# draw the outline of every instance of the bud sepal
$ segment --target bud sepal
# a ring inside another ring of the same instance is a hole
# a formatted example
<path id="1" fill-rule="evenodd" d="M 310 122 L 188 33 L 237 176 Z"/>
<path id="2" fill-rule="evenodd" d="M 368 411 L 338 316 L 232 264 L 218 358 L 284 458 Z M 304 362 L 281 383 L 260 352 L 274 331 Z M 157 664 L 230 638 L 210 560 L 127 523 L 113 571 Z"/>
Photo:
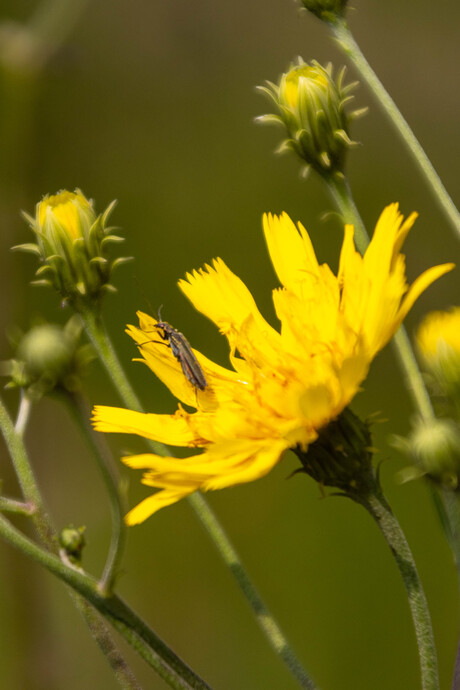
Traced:
<path id="1" fill-rule="evenodd" d="M 334 23 L 339 19 L 344 17 L 346 7 L 348 0 L 300 0 L 302 6 L 320 19 L 328 23 Z"/>

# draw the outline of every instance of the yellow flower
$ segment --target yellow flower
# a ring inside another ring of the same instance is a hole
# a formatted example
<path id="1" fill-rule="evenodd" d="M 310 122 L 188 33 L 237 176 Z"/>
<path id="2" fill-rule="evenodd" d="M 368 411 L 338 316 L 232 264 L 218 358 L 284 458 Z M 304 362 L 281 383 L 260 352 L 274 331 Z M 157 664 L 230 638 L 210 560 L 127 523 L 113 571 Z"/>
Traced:
<path id="1" fill-rule="evenodd" d="M 422 323 L 417 334 L 417 342 L 425 362 L 443 391 L 455 401 L 456 407 L 460 412 L 460 307 L 455 307 L 446 312 L 438 311 L 428 314 Z"/>
<path id="2" fill-rule="evenodd" d="M 460 307 L 455 307 L 448 311 L 440 311 L 432 312 L 427 315 L 420 327 L 417 336 L 418 345 L 422 353 L 426 359 L 436 359 L 446 353 L 450 352 L 452 356 L 456 356 L 460 361 Z"/>
<path id="3" fill-rule="evenodd" d="M 400 253 L 403 242 L 415 219 L 414 213 L 404 223 L 397 204 L 385 208 L 377 224 L 372 241 L 364 257 L 355 250 L 352 226 L 346 226 L 338 273 L 334 275 L 328 265 L 318 263 L 310 238 L 301 224 L 295 225 L 287 215 L 264 215 L 263 226 L 270 255 L 282 287 L 274 290 L 273 298 L 281 329 L 276 331 L 261 315 L 251 294 L 242 281 L 219 259 L 179 281 L 179 286 L 197 309 L 212 320 L 229 341 L 231 369 L 222 368 L 198 352 L 194 352 L 209 385 L 202 391 L 194 388 L 184 375 L 180 363 L 157 334 L 155 319 L 139 312 L 140 327 L 128 326 L 128 332 L 138 345 L 144 361 L 182 403 L 197 410 L 189 413 L 180 404 L 174 415 L 143 414 L 123 409 L 98 406 L 94 411 L 94 425 L 98 431 L 132 433 L 171 445 L 203 448 L 203 452 L 185 459 L 158 456 L 151 453 L 124 458 L 124 462 L 132 468 L 147 470 L 141 482 L 160 490 L 144 500 L 125 517 L 128 524 L 140 523 L 160 508 L 173 503 L 196 490 L 214 490 L 254 480 L 267 474 L 288 448 L 305 449 L 318 438 L 318 432 L 341 413 L 358 391 L 373 358 L 393 335 L 419 295 L 435 280 L 453 267 L 449 264 L 428 269 L 409 288 L 406 283 L 404 257 Z"/>

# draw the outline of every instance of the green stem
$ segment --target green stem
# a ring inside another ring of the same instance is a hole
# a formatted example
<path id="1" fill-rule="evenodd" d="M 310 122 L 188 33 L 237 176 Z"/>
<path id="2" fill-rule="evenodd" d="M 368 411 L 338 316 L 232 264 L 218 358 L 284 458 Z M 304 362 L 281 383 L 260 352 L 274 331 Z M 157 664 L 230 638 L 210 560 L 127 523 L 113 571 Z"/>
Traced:
<path id="1" fill-rule="evenodd" d="M 56 556 L 38 546 L 22 534 L 0 514 L 0 535 L 15 547 L 47 569 L 77 592 L 114 625 L 119 632 L 171 687 L 181 689 L 209 690 L 209 686 L 203 681 L 170 650 L 163 642 L 121 599 L 114 595 L 104 596 L 100 593 L 97 581 L 88 575 L 66 565 Z"/>
<path id="2" fill-rule="evenodd" d="M 363 79 L 370 88 L 399 133 L 402 140 L 412 155 L 422 173 L 433 191 L 436 198 L 458 234 L 460 234 L 460 214 L 429 159 L 407 122 L 367 61 L 343 18 L 329 25 L 337 43 L 354 64 Z"/>
<path id="3" fill-rule="evenodd" d="M 412 396 L 414 403 L 420 414 L 425 420 L 432 419 L 434 415 L 430 398 L 404 326 L 401 326 L 395 335 L 392 343 L 404 374 L 406 386 Z M 330 192 L 345 222 L 354 225 L 356 244 L 361 254 L 365 253 L 370 241 L 369 236 L 355 204 L 346 178 L 337 175 L 329 177 L 326 181 Z"/>
<path id="4" fill-rule="evenodd" d="M 387 501 L 379 488 L 375 488 L 375 490 L 366 494 L 347 492 L 347 495 L 366 509 L 374 519 L 382 533 L 394 557 L 404 583 L 414 624 L 419 653 L 423 690 L 439 690 L 439 684 L 436 651 L 429 611 L 426 599 L 413 557 L 406 539 L 402 530 Z"/>
<path id="5" fill-rule="evenodd" d="M 191 494 L 189 499 L 196 513 L 217 547 L 225 563 L 234 576 L 254 612 L 259 625 L 268 639 L 271 645 L 287 666 L 302 688 L 313 690 L 316 686 L 298 660 L 283 633 L 248 576 L 237 553 L 228 538 L 222 533 L 222 529 L 200 493 Z"/>
<path id="6" fill-rule="evenodd" d="M 24 497 L 29 508 L 28 514 L 32 517 L 36 529 L 41 540 L 51 552 L 58 553 L 58 542 L 56 533 L 51 520 L 46 510 L 29 461 L 21 433 L 16 432 L 14 425 L 1 399 L 0 400 L 0 428 L 6 442 Z M 71 591 L 71 598 L 84 617 L 90 631 L 102 652 L 105 656 L 120 685 L 127 690 L 138 690 L 138 685 L 130 668 L 117 648 L 105 623 L 93 608 L 82 598 Z M 4 497 L 2 501 L 5 509 L 13 503 Z M 31 409 L 27 407 L 27 417 Z"/>
<path id="7" fill-rule="evenodd" d="M 33 513 L 33 508 L 30 504 L 20 501 L 2 496 L 0 496 L 0 511 L 5 512 L 25 515 L 26 516 L 31 516 Z"/>
<path id="8" fill-rule="evenodd" d="M 436 493 L 434 488 L 433 491 L 436 504 L 442 525 L 452 552 L 457 574 L 458 586 L 460 590 L 460 511 L 458 494 L 451 490 L 441 489 Z M 460 640 L 458 644 L 452 684 L 452 690 L 460 690 Z"/>
<path id="9" fill-rule="evenodd" d="M 56 541 L 54 532 L 51 526 L 51 522 L 46 510 L 33 473 L 21 435 L 16 432 L 12 421 L 1 399 L 0 400 L 0 428 L 4 436 L 25 501 L 31 506 L 31 514 L 33 518 L 35 526 L 42 542 L 50 548 L 56 549 Z"/>
<path id="10" fill-rule="evenodd" d="M 123 518 L 126 508 L 119 487 L 119 476 L 109 448 L 106 443 L 103 435 L 95 433 L 89 421 L 90 417 L 90 409 L 89 405 L 82 395 L 77 393 L 63 396 L 72 417 L 85 438 L 100 471 L 109 496 L 112 519 L 112 535 L 108 554 L 105 566 L 99 582 L 99 587 L 102 594 L 106 595 L 110 594 L 116 578 L 118 574 L 124 547 L 126 530 Z"/>
<path id="11" fill-rule="evenodd" d="M 229 568 L 252 609 L 270 645 L 282 659 L 301 687 L 313 690 L 316 686 L 298 660 L 275 620 L 268 610 L 246 572 L 239 557 L 220 523 L 202 494 L 194 493 L 187 498 L 189 503 L 205 528 L 227 567 Z M 143 412 L 142 406 L 123 370 L 100 317 L 88 310 L 80 313 L 88 335 L 121 398 L 126 406 L 139 412 Z M 164 445 L 147 439 L 154 452 L 160 455 L 171 455 L 170 450 Z"/>

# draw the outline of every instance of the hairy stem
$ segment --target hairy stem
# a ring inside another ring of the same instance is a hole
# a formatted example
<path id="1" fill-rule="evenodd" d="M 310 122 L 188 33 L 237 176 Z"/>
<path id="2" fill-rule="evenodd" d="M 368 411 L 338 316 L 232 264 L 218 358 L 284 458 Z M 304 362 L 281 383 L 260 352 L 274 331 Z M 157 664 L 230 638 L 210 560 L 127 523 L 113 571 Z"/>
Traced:
<path id="1" fill-rule="evenodd" d="M 99 582 L 100 592 L 106 595 L 110 593 L 119 570 L 124 547 L 126 530 L 123 518 L 126 508 L 125 502 L 122 497 L 120 490 L 118 473 L 109 448 L 103 436 L 94 432 L 90 423 L 90 406 L 82 394 L 75 393 L 64 398 L 71 415 L 85 438 L 92 454 L 95 459 L 106 487 L 110 502 L 112 521 L 112 534 L 109 551 L 103 573 Z"/>
<path id="2" fill-rule="evenodd" d="M 405 119 L 366 59 L 355 40 L 345 20 L 341 19 L 329 24 L 339 46 L 350 59 L 363 79 L 372 91 L 380 104 L 400 135 L 403 142 L 409 151 L 432 190 L 434 195 L 456 232 L 460 235 L 460 214 L 428 157 Z"/>
<path id="3" fill-rule="evenodd" d="M 428 606 L 424 592 L 410 548 L 399 524 L 381 490 L 377 489 L 373 492 L 366 495 L 350 492 L 346 494 L 366 509 L 374 519 L 382 533 L 393 555 L 404 583 L 414 624 L 419 654 L 423 690 L 439 690 L 439 684 L 436 651 Z"/>

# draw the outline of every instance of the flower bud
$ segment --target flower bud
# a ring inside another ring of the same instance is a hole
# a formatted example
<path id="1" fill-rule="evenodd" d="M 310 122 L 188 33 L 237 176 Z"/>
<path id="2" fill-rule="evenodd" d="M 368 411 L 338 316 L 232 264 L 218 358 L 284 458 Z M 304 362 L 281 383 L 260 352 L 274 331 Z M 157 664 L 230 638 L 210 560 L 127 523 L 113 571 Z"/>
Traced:
<path id="1" fill-rule="evenodd" d="M 305 8 L 324 21 L 329 22 L 333 22 L 339 18 L 344 16 L 346 7 L 348 0 L 300 0 L 301 3 Z"/>
<path id="2" fill-rule="evenodd" d="M 456 409 L 460 411 L 460 307 L 455 307 L 448 311 L 439 311 L 428 314 L 419 328 L 417 335 L 417 343 L 425 364 L 435 379 L 444 396 L 448 397 Z"/>
<path id="3" fill-rule="evenodd" d="M 408 438 L 404 439 L 396 437 L 393 444 L 413 460 L 414 466 L 406 468 L 399 474 L 404 482 L 425 475 L 445 488 L 456 490 L 458 489 L 460 474 L 460 425 L 449 419 L 431 419 L 429 420 L 419 420 Z"/>
<path id="4" fill-rule="evenodd" d="M 82 527 L 76 528 L 71 525 L 62 529 L 59 535 L 59 543 L 62 548 L 71 562 L 77 565 L 81 563 L 82 552 L 86 543 L 84 533 L 86 528 Z"/>
<path id="5" fill-rule="evenodd" d="M 70 301 L 77 310 L 79 305 L 89 304 L 100 299 L 105 292 L 115 290 L 109 283 L 111 273 L 115 266 L 127 260 L 122 257 L 109 262 L 107 250 L 109 243 L 124 241 L 121 237 L 111 234 L 111 228 L 105 226 L 115 203 L 113 201 L 102 215 L 96 215 L 92 202 L 85 197 L 79 189 L 74 192 L 62 191 L 53 196 L 46 196 L 37 204 L 35 218 L 25 214 L 24 215 L 36 237 L 36 243 L 23 244 L 12 248 L 33 253 L 39 257 L 41 264 L 35 275 L 39 278 L 34 284 L 51 285 L 61 294 L 65 301 Z"/>
<path id="6" fill-rule="evenodd" d="M 345 112 L 345 104 L 353 98 L 350 94 L 357 82 L 347 85 L 343 84 L 345 68 L 340 71 L 337 80 L 333 80 L 331 63 L 324 68 L 315 60 L 309 65 L 299 58 L 298 63 L 282 76 L 278 85 L 268 82 L 266 87 L 259 87 L 260 91 L 267 95 L 276 106 L 277 114 L 268 114 L 257 118 L 258 122 L 282 125 L 288 133 L 277 152 L 294 151 L 305 163 L 304 172 L 308 172 L 310 167 L 320 174 L 326 176 L 343 171 L 346 153 L 349 148 L 357 144 L 349 138 L 349 126 L 352 118 L 364 113 L 366 109 L 349 113 Z"/>
<path id="7" fill-rule="evenodd" d="M 21 338 L 18 344 L 15 358 L 2 364 L 2 373 L 11 376 L 9 387 L 20 387 L 28 389 L 29 394 L 37 398 L 58 389 L 74 391 L 80 387 L 80 383 L 87 365 L 94 357 L 91 345 L 78 345 L 82 329 L 78 317 L 72 317 L 64 328 L 55 324 L 44 323 L 33 327 L 25 334 Z"/>

